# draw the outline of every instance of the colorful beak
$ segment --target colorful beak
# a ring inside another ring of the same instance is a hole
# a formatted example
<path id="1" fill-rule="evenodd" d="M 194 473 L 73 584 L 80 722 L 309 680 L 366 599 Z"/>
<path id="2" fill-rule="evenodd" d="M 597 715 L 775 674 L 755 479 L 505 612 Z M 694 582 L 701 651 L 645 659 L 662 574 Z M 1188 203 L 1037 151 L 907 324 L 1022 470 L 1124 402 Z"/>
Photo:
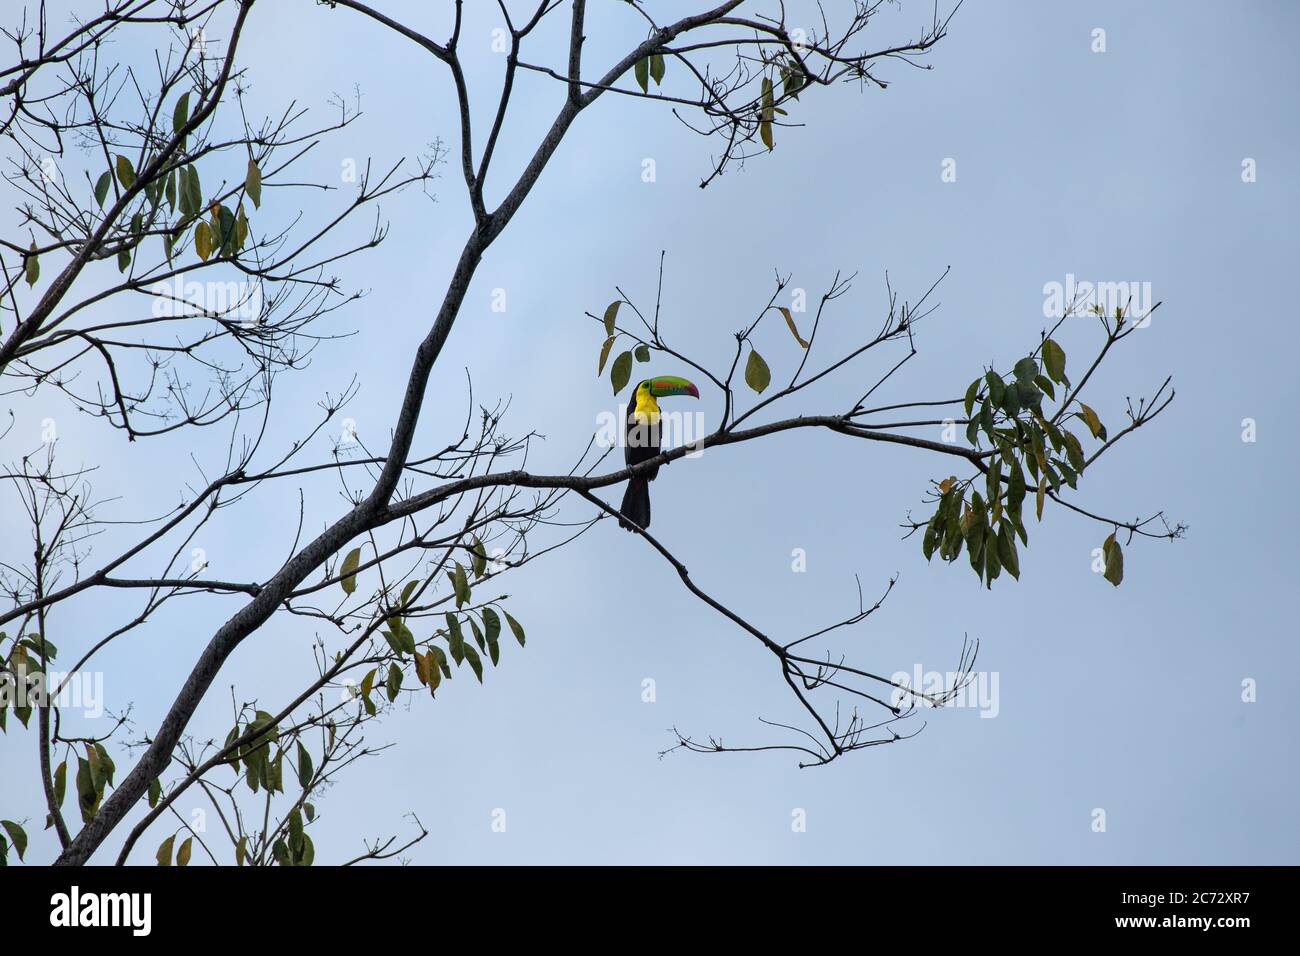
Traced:
<path id="1" fill-rule="evenodd" d="M 659 397 L 689 395 L 698 399 L 699 395 L 698 388 L 692 383 L 684 378 L 673 376 L 659 376 L 649 380 L 649 389 L 652 395 Z"/>

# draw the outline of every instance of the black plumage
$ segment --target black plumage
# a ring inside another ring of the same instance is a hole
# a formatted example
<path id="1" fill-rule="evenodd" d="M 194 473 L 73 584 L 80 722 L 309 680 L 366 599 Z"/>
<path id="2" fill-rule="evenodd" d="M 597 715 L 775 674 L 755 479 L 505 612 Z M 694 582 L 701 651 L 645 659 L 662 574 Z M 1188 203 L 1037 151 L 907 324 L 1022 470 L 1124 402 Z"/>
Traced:
<path id="1" fill-rule="evenodd" d="M 657 456 L 660 452 L 660 439 L 657 404 L 649 394 L 646 383 L 641 383 L 634 392 L 633 400 L 629 404 L 625 427 L 625 462 L 629 467 Z M 645 529 L 650 525 L 651 512 L 648 485 L 657 475 L 660 466 L 654 467 L 630 479 L 622 501 L 620 526 L 629 531 L 633 530 L 632 525 Z M 647 400 L 655 410 L 651 420 L 637 413 L 638 406 L 644 408 Z"/>

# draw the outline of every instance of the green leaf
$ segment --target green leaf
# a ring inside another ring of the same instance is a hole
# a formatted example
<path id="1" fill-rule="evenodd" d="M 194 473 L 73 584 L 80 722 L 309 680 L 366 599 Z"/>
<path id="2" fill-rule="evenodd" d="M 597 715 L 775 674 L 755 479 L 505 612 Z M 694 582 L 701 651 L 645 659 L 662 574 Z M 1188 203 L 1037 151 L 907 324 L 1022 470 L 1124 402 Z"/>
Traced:
<path id="1" fill-rule="evenodd" d="M 1103 545 L 1104 569 L 1104 578 L 1117 588 L 1123 580 L 1123 552 L 1113 532 L 1105 541 Z"/>
<path id="2" fill-rule="evenodd" d="M 237 235 L 237 221 L 235 216 L 225 205 L 219 205 L 213 215 L 211 226 L 214 238 L 214 246 L 224 255 L 233 254 Z"/>
<path id="3" fill-rule="evenodd" d="M 129 159 L 124 155 L 118 154 L 116 158 L 116 169 L 117 177 L 121 185 L 125 189 L 129 189 L 135 181 L 136 177 L 135 171 L 133 166 Z"/>
<path id="4" fill-rule="evenodd" d="M 801 336 L 798 330 L 790 309 L 783 307 L 777 307 L 784 317 L 791 334 L 803 349 L 808 349 L 811 344 Z"/>
<path id="5" fill-rule="evenodd" d="M 782 72 L 784 96 L 798 98 L 797 94 L 804 84 L 805 75 L 797 63 L 783 68 Z"/>
<path id="6" fill-rule="evenodd" d="M 313 777 L 313 764 L 311 756 L 309 752 L 304 746 L 301 741 L 297 741 L 297 755 L 298 777 L 300 784 L 305 791 L 308 787 Z"/>
<path id="7" fill-rule="evenodd" d="M 472 539 L 471 554 L 471 566 L 476 579 L 482 577 L 486 570 L 487 555 L 485 548 L 480 539 L 476 536 Z"/>
<path id="8" fill-rule="evenodd" d="M 1000 407 L 1003 401 L 1005 392 L 1005 384 L 1001 376 L 993 370 L 989 370 L 986 374 L 985 378 L 989 386 L 989 399 L 994 407 Z"/>
<path id="9" fill-rule="evenodd" d="M 428 653 L 434 660 L 437 666 L 430 671 L 432 672 L 440 672 L 444 677 L 451 678 L 451 669 L 446 655 L 440 647 L 436 645 L 431 645 Z"/>
<path id="10" fill-rule="evenodd" d="M 649 70 L 649 58 L 643 58 L 638 60 L 634 67 L 635 79 L 643 92 L 648 92 Z"/>
<path id="11" fill-rule="evenodd" d="M 102 744 L 97 742 L 94 746 L 97 753 L 99 762 L 103 772 L 104 779 L 109 785 L 113 785 L 113 778 L 115 771 L 115 765 L 107 751 Z"/>
<path id="12" fill-rule="evenodd" d="M 607 336 L 614 336 L 616 320 L 619 309 L 621 305 L 621 300 L 615 300 L 608 305 L 604 313 L 603 320 L 604 325 Z"/>
<path id="13" fill-rule="evenodd" d="M 1045 367 L 1048 375 L 1054 382 L 1068 386 L 1068 380 L 1065 375 L 1066 359 L 1066 354 L 1060 345 L 1052 339 L 1048 339 L 1044 342 L 1042 352 Z"/>
<path id="14" fill-rule="evenodd" d="M 774 145 L 773 136 L 773 122 L 774 108 L 773 85 L 770 77 L 764 77 L 761 86 L 761 107 L 759 129 L 760 137 L 764 144 L 771 151 Z"/>
<path id="15" fill-rule="evenodd" d="M 283 781 L 283 767 L 286 750 L 280 750 L 272 763 L 263 758 L 264 770 L 264 778 L 267 782 L 268 791 L 285 793 Z"/>
<path id="16" fill-rule="evenodd" d="M 190 217 L 195 217 L 200 214 L 203 204 L 202 192 L 199 174 L 196 167 L 191 164 L 188 168 L 188 175 L 182 174 L 182 213 Z"/>
<path id="17" fill-rule="evenodd" d="M 507 623 L 520 646 L 525 646 L 525 633 L 521 624 L 507 612 L 503 612 L 505 616 Z"/>
<path id="18" fill-rule="evenodd" d="M 262 183 L 261 171 L 257 163 L 251 157 L 248 162 L 245 183 L 246 194 L 252 199 L 255 208 L 260 208 Z"/>
<path id="19" fill-rule="evenodd" d="M 53 785 L 56 808 L 61 808 L 63 803 L 66 790 L 67 766 L 66 760 L 64 760 L 55 771 L 53 779 Z"/>
<path id="20" fill-rule="evenodd" d="M 1022 467 L 1016 460 L 1009 470 L 1007 497 L 1008 509 L 1014 512 L 1018 511 L 1026 493 L 1026 486 Z"/>
<path id="21" fill-rule="evenodd" d="M 1020 574 L 1018 554 L 1014 538 L 1014 531 L 1010 522 L 1004 519 L 1001 523 L 998 538 L 998 552 L 1001 565 L 1016 579 L 1019 579 Z"/>
<path id="22" fill-rule="evenodd" d="M 168 867 L 172 865 L 171 859 L 173 842 L 174 842 L 175 834 L 168 836 L 160 845 L 156 854 L 156 859 L 159 866 Z"/>
<path id="23" fill-rule="evenodd" d="M 634 356 L 637 362 L 645 363 L 650 361 L 650 353 L 648 345 L 641 343 L 634 350 Z"/>
<path id="24" fill-rule="evenodd" d="M 922 539 L 923 554 L 927 561 L 930 561 L 940 539 L 940 531 L 939 526 L 933 518 L 927 526 Z"/>
<path id="25" fill-rule="evenodd" d="M 106 200 L 109 189 L 112 179 L 112 173 L 106 170 L 97 180 L 94 190 L 96 200 L 98 205 L 102 208 Z"/>
<path id="26" fill-rule="evenodd" d="M 1083 471 L 1085 460 L 1084 455 L 1080 441 L 1076 436 L 1067 430 L 1062 435 L 1068 459 L 1072 467 L 1077 471 Z"/>
<path id="27" fill-rule="evenodd" d="M 28 844 L 28 837 L 23 828 L 15 822 L 8 820 L 2 820 L 0 824 L 8 834 L 18 855 L 20 860 L 22 860 Z"/>
<path id="28" fill-rule="evenodd" d="M 394 663 L 390 663 L 386 683 L 386 690 L 390 702 L 394 702 L 401 688 L 403 675 L 401 669 Z"/>
<path id="29" fill-rule="evenodd" d="M 236 860 L 237 866 L 243 866 L 247 855 L 247 836 L 241 836 L 237 844 L 236 851 Z"/>
<path id="30" fill-rule="evenodd" d="M 165 186 L 165 195 L 171 212 L 175 212 L 177 200 L 176 171 L 174 168 L 168 174 Z"/>
<path id="31" fill-rule="evenodd" d="M 998 552 L 997 533 L 990 527 L 986 527 L 984 532 L 983 549 L 984 575 L 987 585 L 991 590 L 991 584 L 1000 574 L 1002 563 Z"/>
<path id="32" fill-rule="evenodd" d="M 449 651 L 458 665 L 463 658 L 465 645 L 459 619 L 453 614 L 448 611 L 445 615 L 448 634 Z"/>
<path id="33" fill-rule="evenodd" d="M 745 371 L 745 380 L 751 389 L 758 393 L 762 393 L 770 384 L 771 374 L 768 365 L 757 351 L 751 345 L 751 351 L 748 358 Z"/>
<path id="34" fill-rule="evenodd" d="M 981 379 L 977 378 L 970 385 L 967 390 L 963 401 L 966 417 L 969 419 L 971 415 L 977 395 Z"/>
<path id="35" fill-rule="evenodd" d="M 351 550 L 345 557 L 340 569 L 340 584 L 345 593 L 351 595 L 356 589 L 356 577 L 355 573 L 360 561 L 360 547 Z"/>
<path id="36" fill-rule="evenodd" d="M 293 849 L 301 849 L 303 846 L 303 826 L 301 816 L 296 807 L 290 811 L 288 817 L 289 847 Z"/>
<path id="37" fill-rule="evenodd" d="M 119 272 L 124 273 L 129 268 L 131 261 L 131 252 L 123 247 L 118 254 L 117 261 Z"/>
<path id="38" fill-rule="evenodd" d="M 180 96 L 177 101 L 174 108 L 172 120 L 173 124 L 173 133 L 179 133 L 189 120 L 189 90 Z"/>
<path id="39" fill-rule="evenodd" d="M 1015 418 L 1019 413 L 1022 407 L 1021 386 L 1019 382 L 1013 382 L 1006 385 L 1000 409 L 1010 418 Z"/>
<path id="40" fill-rule="evenodd" d="M 29 287 L 34 286 L 38 280 L 40 273 L 39 258 L 37 252 L 37 246 L 33 239 L 29 252 L 24 258 L 24 269 L 25 277 Z"/>
<path id="41" fill-rule="evenodd" d="M 148 792 L 148 804 L 151 809 L 156 807 L 161 796 L 161 786 L 159 778 L 155 778 L 150 781 Z"/>
<path id="42" fill-rule="evenodd" d="M 419 584 L 418 579 L 413 579 L 404 586 L 399 598 L 399 605 L 403 610 L 408 606 L 412 595 Z"/>
<path id="43" fill-rule="evenodd" d="M 624 351 L 616 357 L 612 366 L 610 375 L 613 392 L 616 396 L 627 384 L 630 379 L 633 358 L 630 351 Z"/>
<path id="44" fill-rule="evenodd" d="M 486 635 L 486 639 L 490 645 L 498 639 L 501 629 L 501 622 L 499 617 L 494 609 L 490 607 L 483 608 L 482 614 Z"/>
<path id="45" fill-rule="evenodd" d="M 612 347 L 617 336 L 611 335 L 605 339 L 600 352 L 598 366 L 598 377 L 602 374 Z"/>
<path id="46" fill-rule="evenodd" d="M 986 494 L 991 507 L 1000 499 L 1001 469 L 1001 462 L 1000 458 L 994 458 L 986 472 Z"/>
<path id="47" fill-rule="evenodd" d="M 84 758 L 78 756 L 78 768 L 76 779 L 79 806 L 82 816 L 83 822 L 88 823 L 94 816 L 98 809 L 100 792 L 95 785 L 89 762 Z"/>
<path id="48" fill-rule="evenodd" d="M 1030 429 L 1030 444 L 1033 457 L 1040 469 L 1043 468 L 1046 462 L 1046 452 L 1043 441 L 1043 434 L 1036 424 L 1031 423 L 1029 427 Z"/>
<path id="49" fill-rule="evenodd" d="M 464 657 L 469 663 L 479 682 L 482 683 L 483 679 L 483 667 L 481 659 L 477 651 L 472 644 L 463 644 Z"/>
<path id="50" fill-rule="evenodd" d="M 86 753 L 92 784 L 96 792 L 102 792 L 106 780 L 105 769 L 100 758 L 99 749 L 87 743 Z"/>
<path id="51" fill-rule="evenodd" d="M 192 847 L 192 837 L 187 837 L 178 850 L 176 854 L 176 865 L 180 867 L 184 867 L 188 865 L 191 857 Z"/>
<path id="52" fill-rule="evenodd" d="M 1014 374 L 1017 381 L 1027 385 L 1032 383 L 1034 379 L 1038 374 L 1038 363 L 1031 357 L 1025 357 L 1018 361 L 1014 368 Z"/>
<path id="53" fill-rule="evenodd" d="M 651 56 L 649 67 L 651 76 L 657 86 L 661 85 L 665 72 L 665 62 L 662 54 L 656 53 Z"/>
<path id="54" fill-rule="evenodd" d="M 457 609 L 470 602 L 471 596 L 471 589 L 469 585 L 464 567 L 457 561 L 455 571 L 452 578 L 456 599 Z"/>

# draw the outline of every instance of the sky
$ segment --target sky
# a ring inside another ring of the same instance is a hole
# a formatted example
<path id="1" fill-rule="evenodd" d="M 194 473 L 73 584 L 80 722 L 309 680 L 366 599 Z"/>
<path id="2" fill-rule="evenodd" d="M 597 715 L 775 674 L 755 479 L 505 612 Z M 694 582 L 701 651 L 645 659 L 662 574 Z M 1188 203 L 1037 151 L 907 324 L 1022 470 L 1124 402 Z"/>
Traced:
<path id="1" fill-rule="evenodd" d="M 879 394 L 881 402 L 952 397 L 990 363 L 1006 368 L 1039 341 L 1046 285 L 1077 280 L 1147 282 L 1161 310 L 1109 357 L 1090 386 L 1097 411 L 1115 430 L 1128 396 L 1148 395 L 1171 374 L 1177 399 L 1157 420 L 1113 448 L 1080 483 L 1081 506 L 1127 519 L 1161 510 L 1190 529 L 1182 541 L 1138 541 L 1126 549 L 1125 583 L 1114 589 L 1092 567 L 1107 528 L 1050 505 L 1022 555 L 1022 577 L 982 591 L 966 564 L 928 563 L 899 527 L 949 465 L 919 451 L 810 432 L 715 450 L 665 469 L 652 487 L 655 535 L 688 565 L 693 581 L 774 635 L 795 636 L 840 619 L 898 575 L 891 598 L 841 645 L 877 673 L 951 671 L 969 634 L 990 705 L 925 712 L 917 737 L 802 771 L 789 753 L 666 755 L 673 729 L 739 746 L 781 739 L 757 720 L 798 717 L 772 659 L 748 636 L 684 590 L 664 560 L 608 521 L 502 584 L 528 635 L 479 686 L 466 675 L 369 725 L 368 740 L 393 747 L 355 767 L 317 800 L 317 861 L 355 857 L 363 839 L 409 835 L 414 812 L 430 833 L 403 856 L 416 864 L 1251 864 L 1300 862 L 1295 741 L 1300 705 L 1281 679 L 1300 665 L 1290 607 L 1296 445 L 1285 422 L 1296 402 L 1297 334 L 1282 281 L 1296 257 L 1297 62 L 1289 45 L 1300 16 L 1294 4 L 1130 3 L 1053 4 L 966 2 L 922 71 L 897 62 L 879 69 L 888 90 L 847 85 L 801 98 L 773 150 L 699 189 L 714 148 L 653 103 L 605 96 L 576 123 L 517 217 L 484 257 L 430 385 L 418 440 L 443 445 L 462 426 L 466 367 L 479 404 L 509 398 L 508 429 L 541 432 L 529 468 L 560 472 L 581 454 L 612 394 L 595 370 L 601 334 L 590 318 L 624 290 L 638 304 L 652 303 L 664 251 L 662 323 L 682 350 L 717 368 L 771 294 L 774 269 L 815 300 L 838 273 L 857 273 L 850 292 L 831 305 L 816 347 L 830 359 L 880 325 L 889 285 L 913 302 L 949 267 L 917 339 L 919 353 Z M 329 94 L 360 95 L 364 116 L 308 155 L 302 174 L 334 181 L 347 160 L 390 162 L 459 135 L 447 71 L 420 50 L 350 13 L 299 0 L 256 6 L 243 47 L 251 108 L 275 114 L 292 100 L 327 118 Z M 383 205 L 387 243 L 338 267 L 345 286 L 369 291 L 329 321 L 356 336 L 321 345 L 307 371 L 283 379 L 272 436 L 289 440 L 314 419 L 322 392 L 361 386 L 347 413 L 370 446 L 381 445 L 400 401 L 412 352 L 431 321 L 471 221 L 455 162 L 427 192 L 411 190 Z M 100 464 L 95 490 L 123 520 L 181 496 L 199 461 L 220 462 L 228 436 L 215 430 L 134 443 L 44 397 L 5 396 L 18 424 L 0 447 L 7 462 L 30 450 L 44 417 L 60 421 L 60 454 Z M 207 597 L 187 601 L 102 658 L 108 708 L 130 707 L 141 734 L 154 729 L 199 650 L 239 600 Z M 197 737 L 225 735 L 232 683 L 242 699 L 278 700 L 309 663 L 310 626 L 277 620 L 237 649 L 190 728 Z M 269 574 L 290 548 L 298 498 L 281 488 L 236 508 L 201 541 L 215 576 Z M 34 777 L 34 738 L 12 722 L 0 746 L 0 817 L 29 821 L 30 860 L 54 855 Z M 521 77 L 487 194 L 497 201 L 561 103 L 557 83 Z M 496 5 L 474 3 L 464 30 L 467 77 L 479 115 L 494 102 L 504 60 L 490 48 Z M 898 360 L 896 355 L 855 364 L 841 379 L 792 399 L 782 416 L 839 410 Z M 87 646 L 130 601 L 92 593 L 56 618 L 60 649 Z M 638 25 L 613 3 L 595 4 L 586 56 L 592 70 L 640 38 Z M 798 348 L 780 322 L 766 319 L 756 341 L 778 379 L 798 364 Z M 886 6 L 867 34 L 884 46 L 927 20 L 928 6 Z M 442 36 L 439 4 L 382 2 L 385 13 Z M 1096 328 L 1079 318 L 1059 335 L 1073 363 L 1097 346 Z M 29 551 L 28 530 L 8 502 L 0 516 L 6 557 Z M 559 63 L 565 34 L 560 20 L 540 32 L 530 60 Z M 342 507 L 334 491 L 319 485 L 308 516 L 318 528 Z M 690 374 L 670 359 L 655 357 L 655 373 Z M 721 403 L 706 392 L 699 408 L 714 422 Z"/>

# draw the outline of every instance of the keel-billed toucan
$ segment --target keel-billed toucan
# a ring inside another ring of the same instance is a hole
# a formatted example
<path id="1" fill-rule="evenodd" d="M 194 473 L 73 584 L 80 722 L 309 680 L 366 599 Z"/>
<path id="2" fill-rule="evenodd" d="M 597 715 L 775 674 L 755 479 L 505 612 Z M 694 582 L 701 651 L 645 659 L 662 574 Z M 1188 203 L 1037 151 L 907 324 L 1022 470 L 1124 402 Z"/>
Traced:
<path id="1" fill-rule="evenodd" d="M 688 395 L 698 398 L 700 393 L 695 385 L 683 378 L 672 376 L 658 376 L 643 380 L 634 389 L 625 421 L 625 461 L 629 467 L 657 456 L 660 452 L 660 409 L 656 399 L 667 396 Z M 630 478 L 622 503 L 620 526 L 633 531 L 631 524 L 646 529 L 650 522 L 650 502 L 647 484 L 657 476 L 658 466 Z"/>

